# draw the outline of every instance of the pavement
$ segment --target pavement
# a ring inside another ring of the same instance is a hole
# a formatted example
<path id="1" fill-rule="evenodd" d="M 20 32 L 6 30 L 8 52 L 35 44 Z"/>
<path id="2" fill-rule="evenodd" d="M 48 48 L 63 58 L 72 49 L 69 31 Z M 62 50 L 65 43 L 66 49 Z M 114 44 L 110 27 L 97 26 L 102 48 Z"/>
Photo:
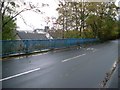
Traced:
<path id="1" fill-rule="evenodd" d="M 118 87 L 118 67 L 116 67 L 116 68 L 112 75 L 110 79 L 107 83 L 106 88 L 114 88 Z"/>
<path id="2" fill-rule="evenodd" d="M 118 41 L 116 40 L 112 41 L 110 41 L 100 44 L 91 46 L 75 48 L 74 49 L 70 48 L 69 50 L 64 50 L 49 52 L 46 53 L 33 55 L 24 57 L 10 58 L 7 59 L 2 61 L 2 77 L 0 80 L 1 83 L 2 81 L 2 87 L 5 88 L 99 88 L 101 87 L 100 84 L 104 78 L 107 71 L 108 72 L 109 71 L 113 64 L 118 58 Z M 117 87 L 118 86 L 114 87 L 117 88 Z"/>

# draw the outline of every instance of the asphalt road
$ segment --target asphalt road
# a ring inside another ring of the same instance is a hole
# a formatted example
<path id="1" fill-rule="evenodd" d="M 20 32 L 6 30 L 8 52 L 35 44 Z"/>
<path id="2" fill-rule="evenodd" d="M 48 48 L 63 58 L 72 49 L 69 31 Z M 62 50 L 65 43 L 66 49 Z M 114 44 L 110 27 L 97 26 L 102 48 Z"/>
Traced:
<path id="1" fill-rule="evenodd" d="M 52 52 L 25 57 L 13 58 L 7 60 L 3 60 L 2 64 L 2 68 L 3 72 L 2 75 L 3 75 L 1 80 L 0 78 L 0 82 L 2 82 L 3 89 L 4 88 L 99 88 L 100 86 L 101 81 L 104 79 L 105 75 L 105 73 L 109 71 L 115 61 L 118 57 L 118 41 L 111 41 L 104 43 L 87 47 L 83 47 L 75 49 L 64 50 L 53 52 Z"/>

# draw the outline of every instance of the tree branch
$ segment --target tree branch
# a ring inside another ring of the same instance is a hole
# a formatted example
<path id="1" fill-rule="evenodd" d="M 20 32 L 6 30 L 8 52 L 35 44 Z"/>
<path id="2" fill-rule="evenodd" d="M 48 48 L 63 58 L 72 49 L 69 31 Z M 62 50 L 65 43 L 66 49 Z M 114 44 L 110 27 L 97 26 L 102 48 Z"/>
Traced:
<path id="1" fill-rule="evenodd" d="M 0 11 L 2 11 L 2 9 L 4 6 L 5 1 L 4 3 L 4 1 L 2 2 L 1 3 Z"/>
<path id="2" fill-rule="evenodd" d="M 4 16 L 7 8 L 10 2 L 9 1 L 3 11 L 2 16 L 2 22 L 4 20 Z"/>
<path id="3" fill-rule="evenodd" d="M 18 13 L 12 17 L 2 25 L 2 28 L 4 28 L 6 24 L 7 24 L 16 17 L 21 13 L 25 11 L 32 10 L 30 9 L 24 9 L 22 10 Z"/>

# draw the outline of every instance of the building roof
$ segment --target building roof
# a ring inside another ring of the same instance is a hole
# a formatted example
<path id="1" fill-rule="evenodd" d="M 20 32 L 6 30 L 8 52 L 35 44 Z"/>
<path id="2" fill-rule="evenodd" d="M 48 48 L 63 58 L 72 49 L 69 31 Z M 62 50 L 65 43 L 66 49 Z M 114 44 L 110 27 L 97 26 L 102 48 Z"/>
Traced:
<path id="1" fill-rule="evenodd" d="M 49 39 L 45 36 L 47 35 L 43 33 L 37 33 L 25 32 L 20 32 L 18 31 L 17 33 L 20 39 L 24 40 L 28 39 L 35 40 L 44 40 Z"/>

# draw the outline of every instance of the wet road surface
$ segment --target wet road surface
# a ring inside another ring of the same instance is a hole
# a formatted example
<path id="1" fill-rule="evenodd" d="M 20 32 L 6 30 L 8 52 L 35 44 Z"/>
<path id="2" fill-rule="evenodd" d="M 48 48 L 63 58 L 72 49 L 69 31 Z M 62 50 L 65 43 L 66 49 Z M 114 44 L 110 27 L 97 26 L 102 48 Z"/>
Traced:
<path id="1" fill-rule="evenodd" d="M 2 71 L 3 69 L 2 75 L 3 75 L 1 79 L 0 80 L 2 83 L 3 88 L 99 88 L 100 86 L 101 81 L 104 79 L 105 75 L 105 73 L 109 71 L 115 61 L 117 60 L 118 56 L 118 41 L 111 41 L 104 43 L 87 47 L 82 47 L 74 49 L 64 50 L 59 51 L 55 52 L 50 52 L 42 54 L 39 54 L 31 56 L 26 57 L 12 58 L 7 60 L 3 60 L 2 65 Z"/>

